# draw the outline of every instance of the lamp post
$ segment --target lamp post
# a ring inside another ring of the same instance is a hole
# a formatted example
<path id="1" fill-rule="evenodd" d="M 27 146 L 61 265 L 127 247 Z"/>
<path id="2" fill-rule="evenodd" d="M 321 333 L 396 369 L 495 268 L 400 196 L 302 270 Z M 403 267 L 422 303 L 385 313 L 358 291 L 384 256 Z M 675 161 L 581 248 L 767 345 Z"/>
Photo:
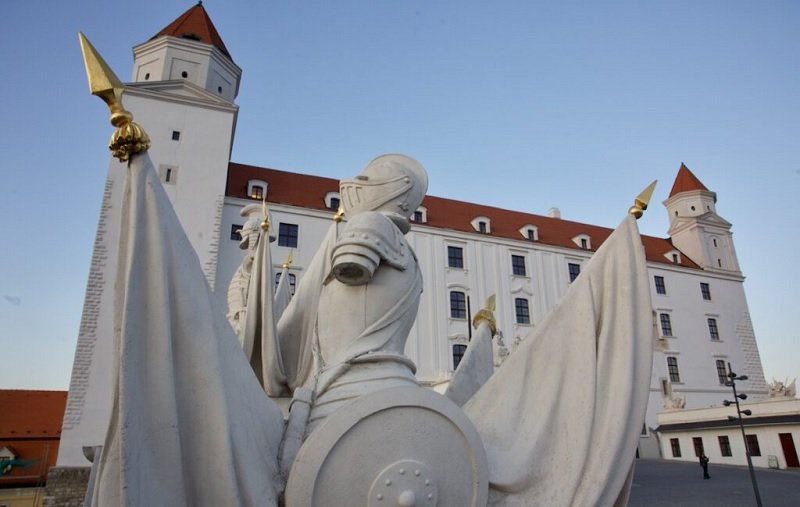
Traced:
<path id="1" fill-rule="evenodd" d="M 728 406 L 735 404 L 737 412 L 737 417 L 728 416 L 729 420 L 734 421 L 738 420 L 744 442 L 747 462 L 755 496 L 758 507 L 762 507 L 762 504 L 758 487 L 751 458 L 751 454 L 745 433 L 742 414 L 749 416 L 753 414 L 750 409 L 741 410 L 739 402 L 739 399 L 747 399 L 747 394 L 743 393 L 737 394 L 736 387 L 736 380 L 744 381 L 749 378 L 745 375 L 739 376 L 732 371 L 731 365 L 728 361 L 728 372 L 729 381 L 725 384 L 733 388 L 734 401 L 724 400 L 723 405 Z"/>

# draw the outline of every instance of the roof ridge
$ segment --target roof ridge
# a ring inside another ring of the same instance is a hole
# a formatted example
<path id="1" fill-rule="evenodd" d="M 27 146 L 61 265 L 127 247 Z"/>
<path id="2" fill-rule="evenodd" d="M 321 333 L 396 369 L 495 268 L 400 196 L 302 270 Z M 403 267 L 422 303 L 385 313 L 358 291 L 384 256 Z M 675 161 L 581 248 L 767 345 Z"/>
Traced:
<path id="1" fill-rule="evenodd" d="M 198 41 L 215 46 L 226 56 L 232 61 L 232 57 L 202 4 L 201 0 L 198 3 L 187 10 L 160 31 L 149 40 L 164 36 L 170 36 Z"/>

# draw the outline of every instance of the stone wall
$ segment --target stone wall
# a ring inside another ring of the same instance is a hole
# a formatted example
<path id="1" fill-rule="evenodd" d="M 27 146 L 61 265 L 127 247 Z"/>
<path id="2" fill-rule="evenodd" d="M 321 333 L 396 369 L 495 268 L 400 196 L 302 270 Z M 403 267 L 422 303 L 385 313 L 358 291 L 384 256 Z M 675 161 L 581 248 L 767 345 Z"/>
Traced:
<path id="1" fill-rule="evenodd" d="M 90 475 L 91 467 L 52 467 L 48 473 L 44 496 L 44 507 L 82 507 Z"/>

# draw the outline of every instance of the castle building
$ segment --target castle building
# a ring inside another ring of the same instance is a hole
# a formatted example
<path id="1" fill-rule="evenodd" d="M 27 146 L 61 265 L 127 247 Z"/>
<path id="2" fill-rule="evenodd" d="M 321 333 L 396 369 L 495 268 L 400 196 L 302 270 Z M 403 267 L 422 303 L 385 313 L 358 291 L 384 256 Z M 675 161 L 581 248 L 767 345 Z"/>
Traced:
<path id="1" fill-rule="evenodd" d="M 339 206 L 338 180 L 234 163 L 230 156 L 238 109 L 235 103 L 241 72 L 201 4 L 197 4 L 149 40 L 135 47 L 132 82 L 126 85 L 125 104 L 152 139 L 151 157 L 188 237 L 196 251 L 220 307 L 225 308 L 228 285 L 244 254 L 238 247 L 242 207 L 266 199 L 277 238 L 271 256 L 279 264 L 292 252 L 291 281 L 299 283 Z M 554 307 L 590 257 L 610 234 L 611 228 L 561 219 L 557 210 L 542 216 L 428 195 L 414 216 L 408 239 L 419 260 L 425 282 L 418 316 L 407 343 L 407 353 L 417 365 L 417 377 L 424 384 L 441 391 L 450 379 L 470 337 L 468 316 L 478 310 L 489 296 L 496 295 L 498 324 L 503 340 L 495 346 L 498 366 Z M 669 197 L 664 203 L 670 218 L 669 238 L 643 236 L 651 285 L 654 319 L 659 338 L 654 346 L 650 401 L 639 450 L 641 456 L 659 456 L 659 446 L 652 431 L 657 425 L 656 414 L 665 408 L 702 407 L 720 403 L 729 392 L 723 383 L 727 361 L 750 378 L 741 388 L 753 396 L 766 395 L 767 390 L 729 224 L 716 213 L 716 196 L 685 166 L 681 165 Z M 62 434 L 58 466 L 89 466 L 80 448 L 102 444 L 111 408 L 112 315 L 120 203 L 126 167 L 112 159 L 104 192 Z"/>

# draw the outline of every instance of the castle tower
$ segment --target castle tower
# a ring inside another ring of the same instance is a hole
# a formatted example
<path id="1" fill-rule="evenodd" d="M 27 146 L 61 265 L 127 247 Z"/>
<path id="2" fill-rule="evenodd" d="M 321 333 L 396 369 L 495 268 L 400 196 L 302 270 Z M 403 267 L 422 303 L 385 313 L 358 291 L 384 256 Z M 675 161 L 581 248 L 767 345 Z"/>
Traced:
<path id="1" fill-rule="evenodd" d="M 235 64 L 202 4 L 198 3 L 146 42 L 134 48 L 133 82 L 125 85 L 125 106 L 148 133 L 152 142 L 149 154 L 185 231 L 197 254 L 212 289 L 215 283 L 226 180 L 238 109 L 233 101 L 238 91 L 241 69 Z M 84 446 L 102 445 L 111 410 L 114 283 L 116 276 L 121 202 L 125 185 L 127 165 L 112 158 L 109 166 L 97 230 L 72 373 L 57 466 L 89 466 L 81 451 Z"/>
<path id="2" fill-rule="evenodd" d="M 717 214 L 715 206 L 716 202 L 716 193 L 709 190 L 683 163 L 677 175 L 668 199 L 663 203 L 669 214 L 670 227 L 668 232 L 675 247 L 682 251 L 707 271 L 742 275 L 740 269 L 733 242 L 731 230 L 732 225 Z"/>

